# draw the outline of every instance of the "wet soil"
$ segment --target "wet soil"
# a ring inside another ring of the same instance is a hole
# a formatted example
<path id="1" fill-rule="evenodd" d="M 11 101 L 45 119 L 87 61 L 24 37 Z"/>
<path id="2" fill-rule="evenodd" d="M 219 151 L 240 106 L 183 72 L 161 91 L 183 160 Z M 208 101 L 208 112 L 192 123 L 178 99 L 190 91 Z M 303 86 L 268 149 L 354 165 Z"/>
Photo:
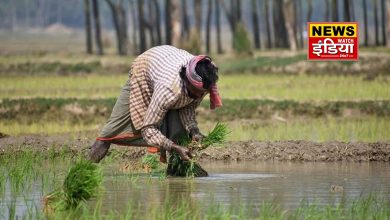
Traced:
<path id="1" fill-rule="evenodd" d="M 364 142 L 341 142 L 337 141 L 325 142 L 318 142 L 295 140 L 293 141 L 260 141 L 228 142 L 221 146 L 210 147 L 199 154 L 200 160 L 205 161 L 225 160 L 228 161 L 251 160 L 262 161 L 272 160 L 279 161 L 353 161 L 357 162 L 370 161 L 375 161 L 390 162 L 390 141 L 374 142 L 370 143 Z M 86 154 L 94 140 L 93 136 L 87 137 L 70 137 L 66 135 L 52 135 L 48 136 L 40 135 L 27 135 L 29 136 L 8 137 L 0 138 L 0 155 L 22 151 L 29 150 L 46 155 L 50 155 L 64 153 L 68 153 L 73 155 Z M 110 151 L 111 156 L 116 159 L 135 160 L 140 158 L 146 153 L 146 149 L 141 147 L 128 147 L 113 145 Z"/>
<path id="2" fill-rule="evenodd" d="M 357 162 L 362 161 L 390 161 L 390 141 L 369 143 L 365 142 L 351 142 L 349 143 L 336 141 L 326 142 L 316 142 L 295 140 L 297 141 L 273 141 L 275 142 L 259 141 L 232 142 L 226 143 L 226 147 L 220 148 L 210 148 L 201 153 L 201 158 L 205 160 L 266 160 L 289 161 L 353 161 Z"/>

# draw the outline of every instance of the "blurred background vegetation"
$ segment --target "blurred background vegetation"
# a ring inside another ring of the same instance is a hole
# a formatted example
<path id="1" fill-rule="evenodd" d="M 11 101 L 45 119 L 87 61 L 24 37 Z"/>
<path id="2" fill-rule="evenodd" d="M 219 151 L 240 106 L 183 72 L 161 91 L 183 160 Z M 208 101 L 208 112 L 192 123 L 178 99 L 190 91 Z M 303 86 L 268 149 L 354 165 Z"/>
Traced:
<path id="1" fill-rule="evenodd" d="M 112 52 L 112 48 L 120 55 L 134 55 L 139 54 L 151 47 L 163 44 L 172 44 L 176 46 L 183 47 L 195 53 L 223 53 L 232 49 L 238 53 L 250 53 L 255 49 L 286 48 L 293 50 L 305 48 L 306 34 L 306 21 L 359 21 L 360 43 L 365 46 L 383 46 L 389 44 L 389 0 L 283 0 L 249 0 L 245 1 L 237 0 L 97 0 L 1 0 L 0 17 L 1 41 L 11 46 L 16 44 L 25 47 L 22 49 L 35 49 L 46 50 L 55 44 L 62 43 L 63 49 L 85 49 L 89 53 L 103 54 Z M 2 53 L 7 52 L 7 46 L 1 45 Z"/>

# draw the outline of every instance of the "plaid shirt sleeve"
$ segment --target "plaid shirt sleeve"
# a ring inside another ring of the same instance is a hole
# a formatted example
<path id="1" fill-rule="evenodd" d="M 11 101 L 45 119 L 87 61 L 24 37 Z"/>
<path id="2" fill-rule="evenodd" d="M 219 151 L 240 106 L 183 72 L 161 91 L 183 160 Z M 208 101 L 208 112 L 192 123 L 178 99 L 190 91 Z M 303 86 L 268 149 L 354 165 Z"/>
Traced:
<path id="1" fill-rule="evenodd" d="M 152 146 L 159 146 L 163 148 L 168 151 L 170 151 L 173 144 L 173 142 L 160 132 L 158 128 L 161 123 L 167 112 L 169 107 L 173 105 L 177 100 L 178 96 L 176 96 L 172 90 L 166 87 L 157 85 L 153 93 L 151 101 L 149 106 L 146 112 L 142 129 L 141 128 L 141 133 L 146 143 Z"/>
<path id="2" fill-rule="evenodd" d="M 195 100 L 190 104 L 180 109 L 179 110 L 179 114 L 181 121 L 187 132 L 190 132 L 191 129 L 198 128 L 198 127 L 195 115 L 195 110 L 199 105 L 201 102 L 203 98 L 203 97 L 196 100 Z"/>

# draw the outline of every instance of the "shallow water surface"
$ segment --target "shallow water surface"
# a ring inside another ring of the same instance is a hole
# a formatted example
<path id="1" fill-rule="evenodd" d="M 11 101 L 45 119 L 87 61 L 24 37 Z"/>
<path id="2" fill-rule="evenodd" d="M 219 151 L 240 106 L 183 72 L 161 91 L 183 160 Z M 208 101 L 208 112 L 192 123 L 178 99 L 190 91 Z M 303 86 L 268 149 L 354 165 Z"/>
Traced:
<path id="1" fill-rule="evenodd" d="M 371 194 L 379 195 L 390 202 L 390 163 L 333 163 L 293 162 L 266 162 L 247 161 L 243 162 L 205 162 L 200 164 L 209 172 L 210 177 L 194 178 L 183 178 L 173 177 L 163 178 L 143 173 L 120 172 L 121 164 L 102 165 L 104 169 L 104 189 L 99 197 L 90 201 L 88 205 L 93 210 L 100 202 L 101 206 L 99 212 L 104 213 L 126 213 L 130 205 L 136 205 L 137 211 L 142 213 L 157 207 L 169 208 L 184 202 L 191 207 L 206 209 L 211 206 L 219 205 L 227 207 L 238 208 L 246 206 L 256 206 L 273 202 L 279 205 L 284 209 L 291 210 L 297 208 L 304 201 L 321 206 L 343 203 L 349 204 L 352 200 Z M 5 191 L 0 201 L 0 219 L 9 217 L 12 210 L 17 218 L 42 212 L 42 197 L 54 189 L 53 180 L 57 182 L 56 187 L 61 186 L 62 179 L 58 178 L 60 170 L 66 171 L 69 167 L 58 165 L 60 169 L 55 168 L 53 163 L 53 168 L 32 182 L 29 187 L 17 195 L 12 192 L 10 182 L 6 182 Z M 336 192 L 332 191 L 332 186 L 338 186 Z M 44 178 L 48 178 L 45 182 Z"/>
<path id="2" fill-rule="evenodd" d="M 124 204 L 130 200 L 144 202 L 145 206 L 161 205 L 168 198 L 174 202 L 182 199 L 189 200 L 194 203 L 206 206 L 210 204 L 235 205 L 257 205 L 266 202 L 276 202 L 286 209 L 292 209 L 298 207 L 302 201 L 323 205 L 339 203 L 343 201 L 347 202 L 369 194 L 378 194 L 390 200 L 390 164 L 386 163 L 318 163 L 264 162 L 246 161 L 248 162 L 216 163 L 202 163 L 203 167 L 209 172 L 210 176 L 206 177 L 190 179 L 180 178 L 170 178 L 160 181 L 158 177 L 150 178 L 140 175 L 133 185 L 123 184 L 129 180 L 119 180 L 115 186 L 106 181 L 106 191 L 107 203 Z M 332 190 L 332 186 L 336 186 L 337 190 Z"/>

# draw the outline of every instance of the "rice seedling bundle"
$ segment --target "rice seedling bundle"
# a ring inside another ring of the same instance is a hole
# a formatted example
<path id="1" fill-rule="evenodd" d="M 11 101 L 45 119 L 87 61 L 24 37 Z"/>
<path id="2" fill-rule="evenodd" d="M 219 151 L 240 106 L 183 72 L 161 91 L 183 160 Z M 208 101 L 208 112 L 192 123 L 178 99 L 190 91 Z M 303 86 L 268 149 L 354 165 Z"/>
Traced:
<path id="1" fill-rule="evenodd" d="M 103 175 L 102 171 L 98 165 L 91 162 L 87 160 L 79 160 L 74 166 L 70 168 L 65 178 L 63 185 L 60 189 L 56 190 L 44 198 L 44 205 L 52 207 L 54 209 L 60 209 L 65 210 L 75 208 L 82 202 L 84 202 L 97 195 L 99 187 L 103 180 Z"/>
<path id="2" fill-rule="evenodd" d="M 187 136 L 183 138 L 179 142 L 180 145 L 189 148 L 195 156 L 189 161 L 183 161 L 178 154 L 174 152 L 171 154 L 168 162 L 167 175 L 174 176 L 199 177 L 209 176 L 208 175 L 207 171 L 202 168 L 197 161 L 199 151 L 203 150 L 210 146 L 214 144 L 220 144 L 224 142 L 228 133 L 229 133 L 228 129 L 226 125 L 221 123 L 217 123 L 213 130 L 204 138 L 200 144 L 199 143 L 191 142 L 190 138 Z"/>

